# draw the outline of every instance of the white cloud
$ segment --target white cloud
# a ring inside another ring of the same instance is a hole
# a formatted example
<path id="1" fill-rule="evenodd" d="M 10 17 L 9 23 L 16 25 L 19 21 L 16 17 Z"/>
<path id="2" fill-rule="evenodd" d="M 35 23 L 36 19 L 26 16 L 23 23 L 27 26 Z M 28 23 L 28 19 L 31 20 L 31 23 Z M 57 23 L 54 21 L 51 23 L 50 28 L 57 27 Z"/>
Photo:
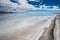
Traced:
<path id="1" fill-rule="evenodd" d="M 60 10 L 60 8 L 57 6 L 51 6 L 41 5 L 39 9 L 42 10 Z"/>
<path id="2" fill-rule="evenodd" d="M 27 10 L 31 9 L 34 10 L 32 9 L 37 9 L 32 5 L 28 4 L 26 0 L 19 0 L 20 5 L 21 3 L 20 8 L 27 9 L 25 10 L 29 9 Z"/>

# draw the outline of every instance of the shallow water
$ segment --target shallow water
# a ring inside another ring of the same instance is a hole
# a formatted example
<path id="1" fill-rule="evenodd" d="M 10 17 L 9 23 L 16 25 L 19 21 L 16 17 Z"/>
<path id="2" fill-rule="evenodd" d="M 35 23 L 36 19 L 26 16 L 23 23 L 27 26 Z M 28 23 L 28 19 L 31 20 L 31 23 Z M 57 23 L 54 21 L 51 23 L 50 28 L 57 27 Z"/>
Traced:
<path id="1" fill-rule="evenodd" d="M 54 16 L 56 14 L 60 13 L 60 10 L 28 10 L 24 12 L 15 12 L 11 13 L 13 12 L 9 13 L 8 12 L 6 13 L 0 13 L 0 15 L 3 14 L 14 14 L 18 15 L 22 14 L 28 16 Z"/>

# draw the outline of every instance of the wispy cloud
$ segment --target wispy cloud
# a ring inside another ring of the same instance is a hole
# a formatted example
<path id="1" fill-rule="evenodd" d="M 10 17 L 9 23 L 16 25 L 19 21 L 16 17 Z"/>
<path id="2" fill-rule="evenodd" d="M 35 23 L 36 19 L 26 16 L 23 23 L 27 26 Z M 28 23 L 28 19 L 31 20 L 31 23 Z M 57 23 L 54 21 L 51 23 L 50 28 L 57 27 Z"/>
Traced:
<path id="1" fill-rule="evenodd" d="M 50 10 L 60 10 L 60 8 L 57 6 L 51 6 L 41 5 L 39 9 L 43 10 L 41 9 Z"/>

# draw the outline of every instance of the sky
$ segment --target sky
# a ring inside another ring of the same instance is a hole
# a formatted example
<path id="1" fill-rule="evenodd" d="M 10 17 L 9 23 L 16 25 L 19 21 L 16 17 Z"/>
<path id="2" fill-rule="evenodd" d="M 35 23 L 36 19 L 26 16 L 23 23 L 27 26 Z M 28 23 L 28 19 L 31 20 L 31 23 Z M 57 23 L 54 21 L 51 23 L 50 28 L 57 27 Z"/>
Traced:
<path id="1" fill-rule="evenodd" d="M 21 9 L 23 7 L 25 9 L 38 9 L 36 8 L 41 9 L 54 9 L 52 10 L 60 9 L 60 0 L 10 0 L 11 2 L 16 3 L 21 5 Z"/>
<path id="2" fill-rule="evenodd" d="M 19 11 L 20 12 L 21 11 L 22 12 L 22 11 L 26 11 L 26 10 L 60 10 L 60 0 L 2 0 L 0 1 L 0 10 L 6 10 L 6 11 Z M 2 6 L 5 6 L 4 8 Z M 7 7 L 6 9 L 5 7 Z M 3 5 L 1 6 L 1 5 Z M 8 9 L 8 10 L 7 10 Z"/>
<path id="3" fill-rule="evenodd" d="M 43 4 L 49 5 L 52 6 L 59 6 L 60 8 L 60 0 L 44 0 Z"/>
<path id="4" fill-rule="evenodd" d="M 29 0 L 28 1 L 28 3 L 33 5 L 37 5 L 37 7 L 40 5 L 52 6 L 56 6 L 60 7 L 60 0 L 38 0 L 38 3 L 37 0 L 33 0 L 35 1 L 33 2 L 30 0 L 30 3 Z"/>

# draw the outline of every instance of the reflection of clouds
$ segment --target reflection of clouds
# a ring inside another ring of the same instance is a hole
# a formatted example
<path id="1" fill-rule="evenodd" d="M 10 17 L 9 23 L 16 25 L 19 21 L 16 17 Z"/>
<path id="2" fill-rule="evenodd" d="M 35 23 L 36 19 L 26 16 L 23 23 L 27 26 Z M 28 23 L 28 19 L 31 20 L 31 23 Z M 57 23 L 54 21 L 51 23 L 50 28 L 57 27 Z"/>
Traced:
<path id="1" fill-rule="evenodd" d="M 9 32 L 12 33 L 15 32 L 16 30 L 23 30 L 23 28 L 26 28 L 29 27 L 30 25 L 34 25 L 36 22 L 39 22 L 41 20 L 41 17 L 33 16 L 33 17 L 30 16 L 30 17 L 25 15 L 25 14 L 21 14 L 19 13 L 19 14 L 5 14 L 5 15 L 0 16 L 0 19 L 1 21 L 0 21 L 0 36 L 2 33 L 4 34 L 4 33 L 9 33 Z M 14 31 L 12 32 L 12 31 Z M 1 19 L 2 19 L 2 20 Z M 28 24 L 28 25 L 27 25 Z"/>

